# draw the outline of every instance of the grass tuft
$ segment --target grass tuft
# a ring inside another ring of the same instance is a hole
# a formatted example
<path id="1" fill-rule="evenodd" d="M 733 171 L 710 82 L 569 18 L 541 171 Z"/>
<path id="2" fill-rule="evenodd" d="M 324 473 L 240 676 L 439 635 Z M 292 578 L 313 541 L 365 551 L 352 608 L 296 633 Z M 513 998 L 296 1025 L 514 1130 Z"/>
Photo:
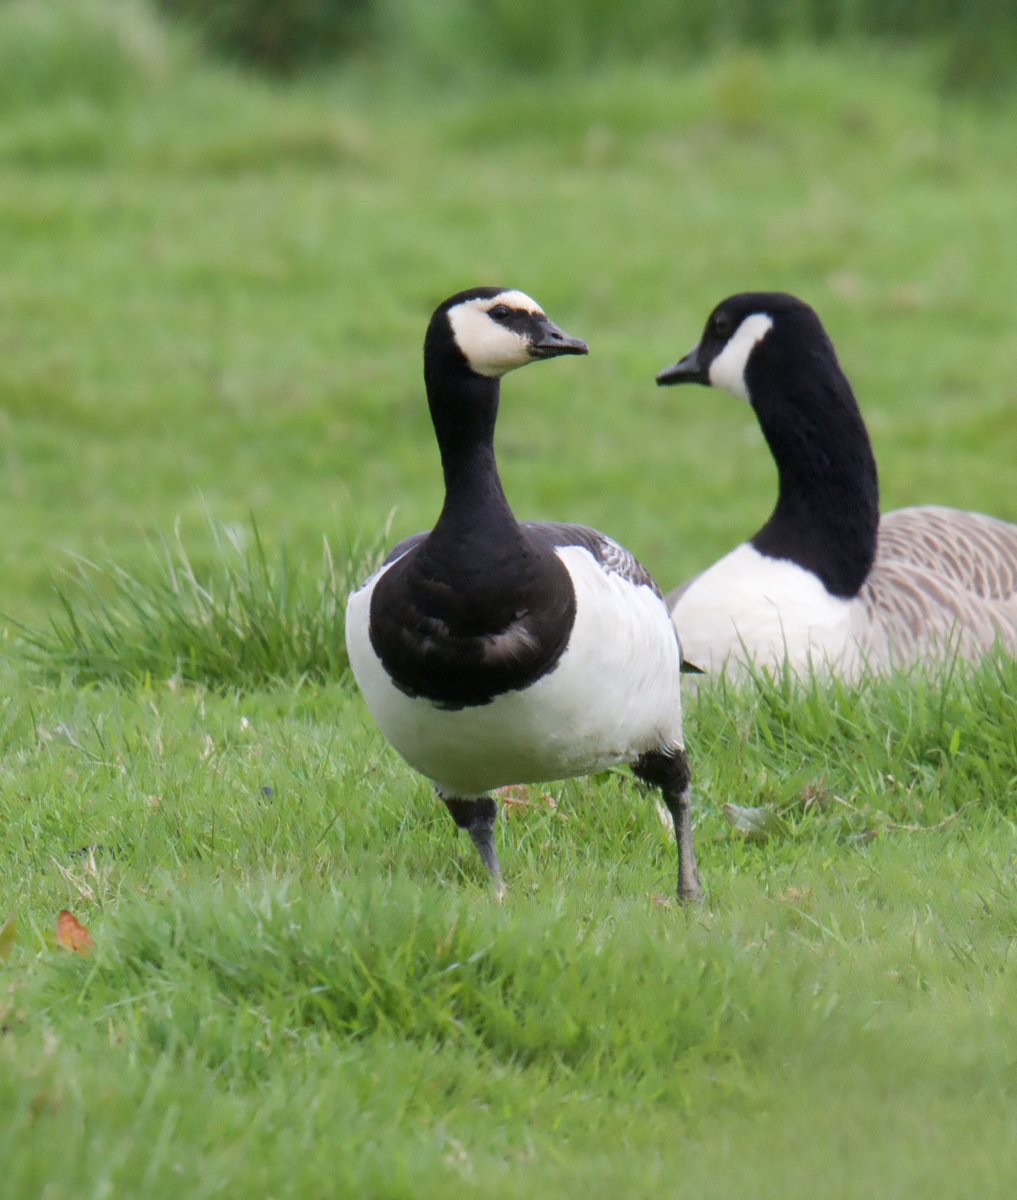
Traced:
<path id="1" fill-rule="evenodd" d="M 1017 811 L 1017 730 L 1012 717 L 1017 696 L 1017 662 L 1001 652 L 973 665 L 954 658 L 938 666 L 864 679 L 853 685 L 815 677 L 803 682 L 788 672 L 759 671 L 749 683 L 737 684 L 722 678 L 700 688 L 687 716 L 699 787 L 717 804 L 760 806 L 797 829 L 863 841 L 893 830 L 931 830 L 951 822 L 966 810 L 996 808 L 1005 813 Z"/>
<path id="2" fill-rule="evenodd" d="M 350 542 L 338 556 L 325 538 L 318 573 L 292 561 L 284 544 L 271 556 L 253 519 L 249 531 L 210 521 L 214 561 L 205 571 L 195 565 L 178 531 L 152 546 L 148 569 L 129 568 L 109 559 L 100 565 L 79 557 L 65 582 L 55 582 L 56 606 L 44 627 L 12 622 L 21 635 L 16 648 L 49 676 L 68 676 L 80 683 L 110 680 L 120 684 L 170 678 L 213 686 L 247 689 L 282 680 L 307 679 L 320 682 L 339 677 L 349 667 L 345 647 L 345 602 L 350 591 L 369 575 L 380 559 L 379 549 Z"/>

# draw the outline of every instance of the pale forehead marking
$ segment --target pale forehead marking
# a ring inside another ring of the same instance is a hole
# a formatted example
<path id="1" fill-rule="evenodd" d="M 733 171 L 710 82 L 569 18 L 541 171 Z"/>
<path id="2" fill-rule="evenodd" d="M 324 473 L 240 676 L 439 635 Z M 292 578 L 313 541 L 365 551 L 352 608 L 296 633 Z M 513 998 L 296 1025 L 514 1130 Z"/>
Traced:
<path id="1" fill-rule="evenodd" d="M 510 290 L 499 293 L 490 299 L 473 301 L 485 311 L 502 304 L 513 309 L 517 309 L 533 313 L 541 313 L 542 309 L 538 303 L 523 292 L 516 290 Z"/>
<path id="2" fill-rule="evenodd" d="M 744 318 L 721 352 L 710 363 L 708 374 L 711 384 L 727 391 L 748 402 L 749 396 L 744 376 L 746 364 L 753 349 L 765 336 L 773 326 L 773 318 L 764 312 L 759 312 Z"/>

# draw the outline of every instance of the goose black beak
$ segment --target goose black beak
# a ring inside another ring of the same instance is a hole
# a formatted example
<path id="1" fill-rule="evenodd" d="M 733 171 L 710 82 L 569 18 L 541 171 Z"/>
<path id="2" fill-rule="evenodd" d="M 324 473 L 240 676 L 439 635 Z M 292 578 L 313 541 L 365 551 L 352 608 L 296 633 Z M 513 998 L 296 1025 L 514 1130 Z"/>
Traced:
<path id="1" fill-rule="evenodd" d="M 701 347 L 698 343 L 687 355 L 677 362 L 661 370 L 656 376 L 657 384 L 663 386 L 684 383 L 691 383 L 710 384 L 708 372 L 701 362 Z"/>
<path id="2" fill-rule="evenodd" d="M 584 341 L 570 336 L 546 318 L 540 321 L 529 349 L 530 357 L 536 359 L 544 359 L 564 355 L 588 355 L 588 346 Z"/>

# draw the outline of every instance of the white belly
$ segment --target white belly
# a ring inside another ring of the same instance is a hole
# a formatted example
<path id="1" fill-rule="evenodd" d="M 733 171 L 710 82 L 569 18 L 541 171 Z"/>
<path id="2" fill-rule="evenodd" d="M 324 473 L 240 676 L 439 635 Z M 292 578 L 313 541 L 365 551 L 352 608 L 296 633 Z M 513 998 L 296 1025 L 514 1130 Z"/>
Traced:
<path id="1" fill-rule="evenodd" d="M 372 714 L 397 751 L 446 795 L 467 798 L 500 786 L 587 774 L 618 763 L 630 762 L 649 749 L 682 746 L 678 647 L 665 605 L 648 588 L 630 585 L 621 576 L 606 574 L 586 549 L 567 546 L 557 551 L 573 578 L 577 602 L 575 622 L 567 649 L 555 669 L 527 688 L 495 697 L 489 704 L 456 710 L 441 709 L 424 698 L 407 696 L 393 686 L 371 646 L 368 631 L 371 592 L 386 567 L 350 598 L 347 613 L 347 641 L 351 665 Z"/>
<path id="2" fill-rule="evenodd" d="M 713 673 L 743 673 L 749 663 L 779 669 L 786 660 L 796 673 L 805 674 L 812 668 L 850 670 L 857 666 L 859 651 L 852 636 L 853 601 L 831 596 L 816 575 L 788 561 L 768 558 L 746 543 L 736 548 L 695 580 L 681 596 L 671 612 L 687 659 Z"/>

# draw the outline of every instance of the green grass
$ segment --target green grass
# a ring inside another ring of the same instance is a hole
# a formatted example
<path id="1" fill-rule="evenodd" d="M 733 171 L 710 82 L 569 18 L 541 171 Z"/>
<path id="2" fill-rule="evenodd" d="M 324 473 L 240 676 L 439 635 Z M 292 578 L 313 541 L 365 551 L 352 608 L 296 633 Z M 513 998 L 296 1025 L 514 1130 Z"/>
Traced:
<path id="1" fill-rule="evenodd" d="M 620 69 L 587 80 L 420 93 L 372 74 L 279 93 L 214 72 L 183 72 L 167 48 L 159 67 L 102 105 L 55 96 L 9 107 L 0 136 L 0 248 L 6 268 L 0 306 L 4 457 L 0 502 L 5 541 L 0 609 L 24 619 L 51 595 L 49 579 L 63 552 L 124 563 L 176 525 L 200 569 L 215 557 L 206 518 L 240 525 L 252 510 L 270 548 L 286 537 L 295 556 L 318 557 L 322 528 L 370 539 L 395 505 L 394 537 L 429 525 L 439 508 L 436 468 L 419 380 L 422 330 L 436 300 L 478 279 L 524 286 L 593 348 L 589 363 L 553 363 L 509 381 L 498 443 L 507 489 L 523 515 L 595 522 L 633 547 L 667 586 L 707 564 L 760 523 L 772 500 L 773 470 L 754 425 L 736 404 L 704 391 L 675 397 L 653 387 L 653 374 L 693 343 L 712 304 L 733 289 L 782 287 L 810 298 L 828 323 L 872 426 L 888 507 L 931 498 L 1017 517 L 1008 470 L 1014 421 L 1008 333 L 1017 266 L 1008 168 L 1013 110 L 943 105 L 924 84 L 922 59 L 787 52 L 778 57 L 736 56 L 671 75 Z"/>
<path id="2" fill-rule="evenodd" d="M 780 707 L 779 689 L 700 700 L 690 713 L 698 772 L 700 858 L 710 893 L 706 911 L 683 913 L 672 903 L 673 847 L 651 801 L 617 776 L 553 786 L 556 804 L 517 809 L 498 832 L 512 893 L 501 907 L 488 894 L 473 853 L 423 786 L 393 759 L 348 686 L 220 696 L 190 689 L 43 688 L 8 714 L 4 734 L 5 892 L 19 916 L 0 1040 L 0 1135 L 11 1195 L 94 1195 L 203 1195 L 363 1193 L 525 1195 L 539 1188 L 566 1193 L 717 1195 L 748 1185 L 756 1195 L 954 1194 L 973 1179 L 991 1196 L 1013 1187 L 1015 873 L 1013 727 L 991 720 L 949 756 L 926 741 L 941 708 L 951 728 L 981 695 L 1015 697 L 1014 664 L 920 690 L 888 683 L 852 700 L 817 691 L 774 740 L 757 714 Z M 762 847 L 736 839 L 718 811 L 727 799 L 783 804 L 788 835 Z M 51 925 L 64 905 L 87 920 L 98 948 L 87 961 L 52 948 Z M 901 744 L 892 750 L 857 729 L 896 714 Z M 980 764 L 988 764 L 1007 793 L 984 790 Z M 832 736 L 834 723 L 854 723 L 853 736 Z"/>
<path id="3" fill-rule="evenodd" d="M 179 535 L 152 549 L 151 559 L 139 573 L 112 561 L 102 564 L 78 561 L 66 581 L 55 582 L 57 609 L 44 627 L 15 622 L 17 653 L 47 674 L 68 676 L 81 684 L 109 678 L 126 684 L 155 678 L 245 688 L 282 680 L 326 681 L 349 669 L 345 643 L 345 598 L 381 563 L 381 552 L 347 545 L 338 560 L 328 540 L 324 541 L 317 578 L 289 559 L 284 545 L 272 560 L 254 523 L 249 528 L 213 527 L 216 565 L 200 577 Z"/>
<path id="4" fill-rule="evenodd" d="M 749 413 L 715 393 L 662 394 L 652 375 L 693 343 L 714 301 L 741 287 L 792 289 L 819 307 L 859 393 L 878 450 L 886 507 L 932 500 L 1017 518 L 1012 337 L 1017 298 L 1011 167 L 1015 97 L 989 108 L 940 98 L 934 54 L 866 49 L 729 52 L 681 69 L 608 65 L 591 75 L 442 82 L 366 63 L 342 76 L 275 88 L 203 64 L 189 41 L 137 10 L 120 26 L 98 0 L 64 22 L 24 3 L 0 9 L 0 385 L 3 659 L 0 663 L 0 918 L 17 913 L 16 937 L 0 967 L 0 1190 L 6 1198 L 407 1196 L 1002 1197 L 1015 1193 L 1017 666 L 1005 660 L 844 687 L 773 680 L 701 689 L 686 713 L 707 907 L 688 913 L 674 905 L 674 845 L 652 799 L 619 773 L 532 789 L 497 831 L 510 897 L 494 903 L 473 852 L 423 784 L 386 747 L 343 668 L 340 594 L 391 521 L 390 540 L 431 524 L 440 502 L 438 465 L 422 395 L 419 345 L 434 302 L 482 280 L 523 287 L 593 348 L 590 361 L 545 364 L 507 380 L 498 441 L 505 486 L 520 515 L 595 523 L 635 549 L 667 587 L 706 565 L 761 523 L 773 501 L 774 471 Z M 56 914 L 66 906 L 90 927 L 97 947 L 87 959 L 55 947 Z M 766 842 L 744 841 L 723 816 L 731 803 L 776 814 Z"/>

